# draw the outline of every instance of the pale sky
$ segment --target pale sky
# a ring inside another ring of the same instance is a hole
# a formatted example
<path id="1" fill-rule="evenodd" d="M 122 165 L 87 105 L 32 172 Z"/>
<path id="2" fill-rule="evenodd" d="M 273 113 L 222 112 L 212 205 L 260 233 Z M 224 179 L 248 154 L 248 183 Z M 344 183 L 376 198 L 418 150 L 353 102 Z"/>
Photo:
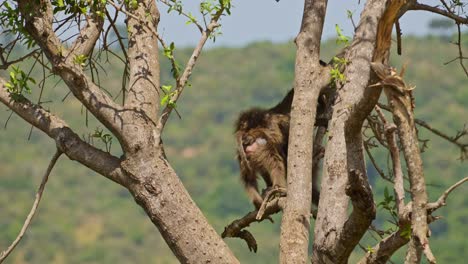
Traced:
<path id="1" fill-rule="evenodd" d="M 249 43 L 259 41 L 286 42 L 291 40 L 297 35 L 302 17 L 303 1 L 297 0 L 281 0 L 277 2 L 273 0 L 232 0 L 233 7 L 231 16 L 222 17 L 222 36 L 218 37 L 215 44 L 210 43 L 207 47 L 220 46 L 243 46 Z M 174 12 L 167 14 L 166 9 L 159 3 L 161 18 L 159 30 L 168 43 L 174 41 L 177 46 L 194 46 L 198 41 L 200 34 L 194 25 L 185 25 L 187 19 Z M 335 29 L 337 23 L 344 31 L 345 35 L 352 36 L 353 30 L 352 25 L 346 14 L 346 10 L 354 11 L 354 21 L 358 22 L 365 0 L 361 0 L 360 6 L 357 0 L 329 0 L 328 4 L 323 39 L 330 38 L 336 36 Z M 428 24 L 431 19 L 438 16 L 431 13 L 420 11 L 408 11 L 400 22 L 402 29 L 403 35 L 424 35 L 428 33 Z M 199 0 L 182 0 L 185 9 L 198 15 Z M 422 0 L 423 3 L 435 5 L 439 2 L 435 0 Z"/>

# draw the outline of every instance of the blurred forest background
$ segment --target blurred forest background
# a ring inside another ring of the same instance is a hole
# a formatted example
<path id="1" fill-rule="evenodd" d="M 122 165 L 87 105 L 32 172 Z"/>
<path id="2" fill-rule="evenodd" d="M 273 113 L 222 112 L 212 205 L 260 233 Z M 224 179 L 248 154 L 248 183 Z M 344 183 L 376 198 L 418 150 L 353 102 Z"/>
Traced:
<path id="1" fill-rule="evenodd" d="M 280 100 L 292 86 L 294 76 L 295 46 L 292 42 L 283 44 L 261 42 L 248 45 L 242 48 L 214 48 L 204 51 L 190 80 L 191 86 L 187 88 L 177 106 L 181 119 L 174 114 L 165 131 L 164 140 L 168 157 L 193 198 L 217 231 L 221 233 L 225 225 L 242 216 L 252 209 L 240 183 L 233 133 L 233 123 L 239 111 L 253 106 L 270 107 Z M 23 240 L 6 262 L 19 264 L 26 263 L 178 263 L 158 232 L 126 190 L 63 156 L 52 173 L 37 215 Z M 394 56 L 391 60 L 392 65 L 401 68 L 402 63 L 408 63 L 406 79 L 408 83 L 415 85 L 416 117 L 453 136 L 468 120 L 468 81 L 457 61 L 444 67 L 443 63 L 458 56 L 456 46 L 449 43 L 450 36 L 442 34 L 437 36 L 403 38 L 403 56 Z M 29 140 L 30 126 L 16 116 L 0 104 L 0 249 L 4 250 L 16 236 L 32 204 L 35 192 L 55 148 L 53 141 L 39 131 L 33 130 Z M 440 263 L 464 263 L 468 257 L 468 205 L 467 186 L 462 186 L 449 196 L 447 206 L 438 212 L 445 218 L 432 224 L 431 246 Z M 434 200 L 449 186 L 466 175 L 467 165 L 459 160 L 459 150 L 443 139 L 434 136 L 423 128 L 419 128 L 420 137 L 429 141 L 423 155 L 430 199 Z M 43 106 L 62 117 L 81 135 L 103 149 L 107 148 L 96 135 L 103 129 L 68 92 L 63 83 L 51 78 L 46 83 L 41 101 Z M 249 229 L 257 239 L 259 246 L 258 253 L 249 252 L 244 241 L 237 239 L 226 240 L 242 263 L 277 263 L 280 215 L 276 215 L 274 224 L 267 222 L 252 225 Z M 122 97 L 120 91 L 123 66 L 113 55 L 103 53 L 100 60 L 106 73 L 99 76 L 100 85 L 120 101 Z M 372 164 L 368 162 L 369 175 L 377 203 L 382 202 L 385 187 L 391 189 L 393 185 L 379 177 Z M 332 39 L 322 44 L 322 60 L 329 61 L 339 48 Z M 374 225 L 382 229 L 391 227 L 389 214 L 379 209 Z M 371 149 L 379 165 L 386 169 L 389 157 L 382 151 Z M 171 84 L 168 62 L 161 55 L 163 84 Z M 376 242 L 374 234 L 368 234 L 360 241 L 363 247 L 373 246 Z M 190 54 L 190 49 L 175 50 L 178 60 L 183 63 Z M 36 86 L 28 97 L 36 102 L 41 90 Z M 351 257 L 351 264 L 365 253 L 358 248 Z M 119 157 L 120 150 L 114 138 L 110 151 Z M 42 71 L 37 64 L 32 74 L 38 81 L 42 75 Z M 402 264 L 403 248 L 392 260 Z M 7 77 L 8 72 L 0 72 L 2 76 Z"/>

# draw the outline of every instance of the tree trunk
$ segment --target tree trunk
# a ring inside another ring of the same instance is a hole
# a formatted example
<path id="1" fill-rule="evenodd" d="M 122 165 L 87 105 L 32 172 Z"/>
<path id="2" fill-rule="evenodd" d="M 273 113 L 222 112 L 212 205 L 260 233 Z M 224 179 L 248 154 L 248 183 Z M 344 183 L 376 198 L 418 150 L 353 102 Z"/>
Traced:
<path id="1" fill-rule="evenodd" d="M 348 181 L 348 173 L 352 170 L 358 170 L 367 178 L 362 145 L 361 130 L 364 119 L 371 111 L 379 98 L 381 89 L 377 88 L 368 89 L 367 87 L 373 76 L 369 66 L 372 61 L 386 62 L 388 58 L 393 24 L 401 7 L 406 1 L 391 1 L 371 0 L 366 3 L 352 43 L 346 52 L 344 57 L 350 62 L 345 71 L 346 83 L 339 88 L 329 129 L 329 138 L 325 155 L 321 191 L 321 197 L 316 224 L 312 259 L 312 263 L 347 263 L 350 254 L 368 228 L 372 220 L 372 214 L 363 213 L 362 217 L 365 221 L 359 221 L 357 226 L 346 225 L 352 219 L 348 217 L 349 198 L 345 192 Z M 369 211 L 375 205 L 369 204 Z"/>
<path id="2" fill-rule="evenodd" d="M 281 229 L 280 252 L 280 263 L 306 263 L 308 259 L 308 252 L 310 221 L 311 216 L 312 166 L 313 133 L 318 97 L 322 88 L 328 84 L 328 70 L 319 64 L 320 43 L 327 4 L 326 0 L 319 1 L 305 0 L 301 30 L 296 39 L 297 48 L 295 70 L 294 98 L 292 104 L 288 154 L 288 182 L 286 204 L 283 214 Z"/>
<path id="3" fill-rule="evenodd" d="M 193 201 L 180 180 L 160 151 L 146 148 L 121 163 L 126 173 L 132 180 L 127 186 L 138 204 L 143 208 L 151 220 L 157 227 L 171 250 L 181 263 L 239 263 L 229 248 L 213 228 Z"/>

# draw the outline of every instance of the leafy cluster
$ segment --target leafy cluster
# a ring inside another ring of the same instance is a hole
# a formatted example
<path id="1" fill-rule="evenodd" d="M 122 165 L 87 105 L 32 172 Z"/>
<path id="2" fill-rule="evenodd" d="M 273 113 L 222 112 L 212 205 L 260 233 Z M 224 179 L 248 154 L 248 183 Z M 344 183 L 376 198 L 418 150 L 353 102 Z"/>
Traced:
<path id="1" fill-rule="evenodd" d="M 7 0 L 0 4 L 0 27 L 7 30 L 1 33 L 8 36 L 17 38 L 23 44 L 29 49 L 35 45 L 35 41 L 33 39 L 25 29 L 24 26 L 24 18 L 20 15 L 18 6 L 16 4 L 12 4 Z"/>
<path id="2" fill-rule="evenodd" d="M 36 82 L 34 78 L 30 77 L 30 75 L 25 73 L 19 66 L 12 66 L 11 69 L 12 69 L 9 74 L 9 81 L 5 85 L 8 92 L 10 93 L 13 100 L 18 100 L 23 97 L 23 93 L 31 94 L 31 90 L 30 83 L 35 84 L 36 84 Z"/>
<path id="3" fill-rule="evenodd" d="M 345 66 L 350 62 L 344 58 L 335 56 L 332 59 L 332 68 L 330 71 L 330 82 L 335 85 L 337 84 L 335 83 L 343 83 L 346 81 L 346 77 L 343 72 L 344 72 Z M 337 34 L 336 43 L 337 45 L 344 44 L 345 47 L 349 45 L 350 38 L 344 35 L 342 32 L 341 28 L 336 23 L 335 29 Z"/>
<path id="4" fill-rule="evenodd" d="M 95 13 L 103 17 L 105 13 L 103 10 L 107 3 L 107 0 L 52 0 L 51 2 L 54 8 L 53 9 L 54 14 L 59 13 L 57 12 L 62 12 L 67 15 L 86 15 L 89 11 L 90 8 L 95 11 Z M 137 0 L 132 0 L 135 1 Z"/>

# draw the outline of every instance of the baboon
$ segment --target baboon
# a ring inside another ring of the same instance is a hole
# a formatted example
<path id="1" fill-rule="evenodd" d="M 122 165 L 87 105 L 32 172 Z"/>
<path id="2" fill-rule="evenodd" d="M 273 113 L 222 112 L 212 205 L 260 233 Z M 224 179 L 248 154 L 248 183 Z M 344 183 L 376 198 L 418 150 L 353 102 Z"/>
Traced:
<path id="1" fill-rule="evenodd" d="M 258 210 L 264 200 L 258 191 L 257 174 L 261 175 L 265 182 L 267 188 L 278 187 L 286 188 L 287 163 L 287 157 L 289 133 L 289 129 L 291 106 L 294 93 L 292 88 L 282 101 L 275 106 L 269 109 L 253 108 L 241 113 L 235 125 L 236 130 L 235 134 L 237 141 L 237 157 L 240 167 L 241 179 L 245 186 L 248 196 Z M 312 198 L 314 204 L 318 206 L 319 194 L 319 189 L 314 178 Z M 317 109 L 317 116 L 319 116 L 319 109 Z"/>

